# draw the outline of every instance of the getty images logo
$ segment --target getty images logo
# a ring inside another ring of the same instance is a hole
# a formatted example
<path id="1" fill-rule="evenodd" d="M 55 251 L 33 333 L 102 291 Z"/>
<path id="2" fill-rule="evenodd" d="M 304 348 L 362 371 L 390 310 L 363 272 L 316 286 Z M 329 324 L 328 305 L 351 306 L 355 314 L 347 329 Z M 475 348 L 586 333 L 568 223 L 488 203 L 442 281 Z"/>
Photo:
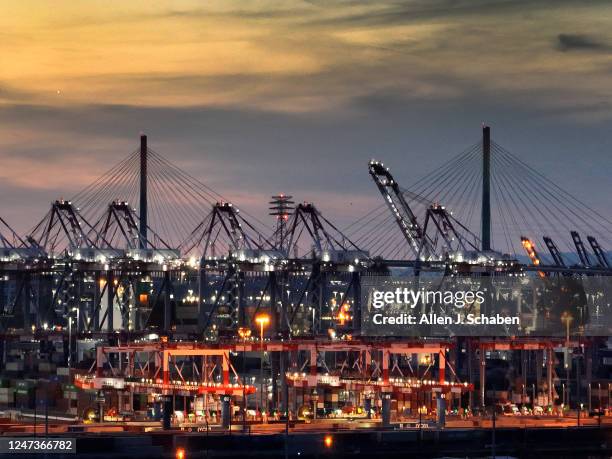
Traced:
<path id="1" fill-rule="evenodd" d="M 404 305 L 413 310 L 418 304 L 440 305 L 447 306 L 451 305 L 458 309 L 470 306 L 476 302 L 481 303 L 485 302 L 485 295 L 483 291 L 460 290 L 454 291 L 434 291 L 422 289 L 417 290 L 405 288 L 397 288 L 394 290 L 378 290 L 374 289 L 372 293 L 372 307 L 376 309 L 380 309 L 387 305 Z"/>

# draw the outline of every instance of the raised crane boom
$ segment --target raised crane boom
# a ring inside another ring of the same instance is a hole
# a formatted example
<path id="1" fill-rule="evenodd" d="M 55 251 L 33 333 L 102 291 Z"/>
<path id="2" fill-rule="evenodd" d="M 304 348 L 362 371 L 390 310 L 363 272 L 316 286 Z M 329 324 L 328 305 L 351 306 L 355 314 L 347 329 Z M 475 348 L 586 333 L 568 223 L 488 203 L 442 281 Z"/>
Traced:
<path id="1" fill-rule="evenodd" d="M 609 262 L 606 256 L 605 252 L 601 247 L 595 237 L 591 236 L 587 236 L 587 239 L 598 261 L 599 265 L 603 268 L 610 268 L 612 267 Z"/>
<path id="2" fill-rule="evenodd" d="M 570 233 L 577 251 L 582 266 L 587 267 L 591 267 L 591 262 L 587 251 L 578 232 L 572 230 Z"/>
<path id="3" fill-rule="evenodd" d="M 562 267 L 566 266 L 562 256 L 558 248 L 553 240 L 549 236 L 544 236 L 543 239 L 551 255 L 556 266 Z"/>
<path id="4" fill-rule="evenodd" d="M 402 233 L 418 259 L 428 259 L 432 253 L 432 249 L 419 224 L 416 217 L 407 203 L 399 186 L 388 169 L 384 167 L 384 164 L 378 161 L 373 160 L 369 162 L 369 172 L 387 205 L 391 211 Z"/>
<path id="5" fill-rule="evenodd" d="M 521 243 L 531 261 L 534 266 L 541 266 L 541 261 L 536 249 L 534 242 L 530 239 L 524 236 L 521 236 Z M 538 275 L 542 278 L 546 277 L 546 273 L 542 271 L 538 271 Z"/>

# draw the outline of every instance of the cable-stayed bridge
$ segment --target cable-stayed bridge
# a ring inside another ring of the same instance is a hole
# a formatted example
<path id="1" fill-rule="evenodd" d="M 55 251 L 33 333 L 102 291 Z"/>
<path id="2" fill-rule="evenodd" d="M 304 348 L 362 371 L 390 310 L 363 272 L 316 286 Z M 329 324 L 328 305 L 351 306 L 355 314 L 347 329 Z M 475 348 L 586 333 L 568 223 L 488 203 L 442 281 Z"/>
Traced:
<path id="1" fill-rule="evenodd" d="M 610 254 L 612 221 L 492 140 L 488 126 L 483 129 L 483 139 L 411 184 L 399 184 L 391 170 L 378 160 L 371 160 L 367 170 L 383 202 L 346 227 L 340 228 L 313 203 L 295 203 L 290 195 L 273 197 L 270 224 L 246 212 L 148 146 L 146 136 L 141 136 L 141 146 L 69 200 L 58 199 L 27 234 L 18 234 L 0 218 L 0 288 L 1 326 L 5 334 L 13 331 L 58 332 L 76 320 L 76 332 L 95 333 L 122 331 L 140 333 L 154 330 L 214 340 L 223 335 L 234 336 L 239 328 L 253 326 L 255 315 L 264 311 L 272 316 L 271 336 L 321 336 L 334 330 L 342 334 L 360 334 L 360 278 L 400 270 L 422 273 L 497 275 L 535 272 L 539 276 L 612 275 Z"/>

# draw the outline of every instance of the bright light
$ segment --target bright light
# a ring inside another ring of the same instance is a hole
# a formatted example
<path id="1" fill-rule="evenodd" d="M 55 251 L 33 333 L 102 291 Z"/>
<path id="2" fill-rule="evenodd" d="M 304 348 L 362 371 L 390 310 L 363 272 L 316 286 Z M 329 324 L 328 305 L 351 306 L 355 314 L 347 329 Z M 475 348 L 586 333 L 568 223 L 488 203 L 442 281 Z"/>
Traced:
<path id="1" fill-rule="evenodd" d="M 263 344 L 264 331 L 264 327 L 269 324 L 270 320 L 270 316 L 266 314 L 259 314 L 255 317 L 255 321 L 260 327 L 260 339 Z"/>
<path id="2" fill-rule="evenodd" d="M 561 316 L 561 321 L 566 322 L 564 323 L 569 323 L 573 321 L 573 317 L 571 314 L 566 311 L 564 311 Z"/>
<path id="3" fill-rule="evenodd" d="M 244 327 L 240 327 L 238 330 L 238 332 L 239 336 L 243 339 L 246 339 L 250 337 L 252 332 L 251 331 L 249 328 Z"/>
<path id="4" fill-rule="evenodd" d="M 327 448 L 331 448 L 333 444 L 333 437 L 330 435 L 326 435 L 324 439 L 324 443 Z"/>
<path id="5" fill-rule="evenodd" d="M 269 324 L 270 320 L 270 317 L 266 314 L 260 314 L 256 316 L 255 321 L 256 323 L 262 327 Z"/>
<path id="6" fill-rule="evenodd" d="M 177 448 L 175 455 L 176 459 L 184 459 L 186 458 L 185 451 L 183 448 Z"/>

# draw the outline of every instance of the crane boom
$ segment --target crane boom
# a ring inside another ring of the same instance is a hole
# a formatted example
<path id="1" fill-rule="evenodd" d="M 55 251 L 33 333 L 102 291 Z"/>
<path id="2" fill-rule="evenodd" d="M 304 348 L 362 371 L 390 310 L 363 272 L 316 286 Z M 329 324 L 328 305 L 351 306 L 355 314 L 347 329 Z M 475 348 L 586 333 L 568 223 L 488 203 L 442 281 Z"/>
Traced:
<path id="1" fill-rule="evenodd" d="M 522 235 L 521 239 L 521 243 L 531 261 L 534 266 L 540 266 L 541 262 L 540 258 L 536 250 L 535 245 L 532 240 Z M 538 271 L 538 274 L 541 278 L 546 277 L 546 274 L 542 271 Z"/>
<path id="2" fill-rule="evenodd" d="M 561 254 L 558 248 L 553 240 L 549 236 L 544 236 L 543 239 L 550 253 L 553 260 L 557 266 L 564 267 L 566 266 Z"/>
<path id="3" fill-rule="evenodd" d="M 608 260 L 604 251 L 599 244 L 595 237 L 591 236 L 587 236 L 587 239 L 601 267 L 606 268 L 612 268 Z"/>
<path id="4" fill-rule="evenodd" d="M 584 267 L 591 267 L 591 262 L 587 251 L 578 232 L 572 230 L 570 233 L 577 251 L 579 258 L 581 262 Z"/>
<path id="5" fill-rule="evenodd" d="M 371 160 L 369 163 L 369 172 L 387 205 L 391 211 L 403 235 L 417 258 L 425 260 L 429 258 L 432 254 L 432 250 L 431 246 L 418 222 L 416 217 L 406 201 L 402 192 L 399 186 L 388 169 L 379 161 Z"/>

